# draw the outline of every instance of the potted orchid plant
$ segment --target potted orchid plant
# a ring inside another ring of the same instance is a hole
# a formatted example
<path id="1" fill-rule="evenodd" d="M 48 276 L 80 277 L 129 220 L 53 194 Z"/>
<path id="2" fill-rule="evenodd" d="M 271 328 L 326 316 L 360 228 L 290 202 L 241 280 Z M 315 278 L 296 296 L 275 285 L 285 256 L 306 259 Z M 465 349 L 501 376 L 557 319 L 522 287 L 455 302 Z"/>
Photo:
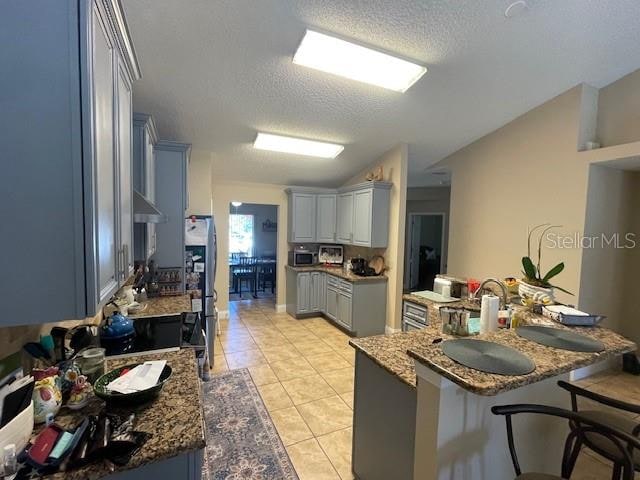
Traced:
<path id="1" fill-rule="evenodd" d="M 554 289 L 562 291 L 568 294 L 573 295 L 572 293 L 558 286 L 551 283 L 551 279 L 555 277 L 563 271 L 565 266 L 562 261 L 544 273 L 541 268 L 542 247 L 542 243 L 544 236 L 549 230 L 561 227 L 557 225 L 551 225 L 547 223 L 539 225 L 529 231 L 528 242 L 527 256 L 522 258 L 523 273 L 524 277 L 521 280 L 519 286 L 519 294 L 524 299 L 531 299 L 537 303 L 552 303 L 554 300 Z M 531 250 L 531 242 L 533 233 L 541 229 L 538 241 L 537 262 L 532 261 Z"/>

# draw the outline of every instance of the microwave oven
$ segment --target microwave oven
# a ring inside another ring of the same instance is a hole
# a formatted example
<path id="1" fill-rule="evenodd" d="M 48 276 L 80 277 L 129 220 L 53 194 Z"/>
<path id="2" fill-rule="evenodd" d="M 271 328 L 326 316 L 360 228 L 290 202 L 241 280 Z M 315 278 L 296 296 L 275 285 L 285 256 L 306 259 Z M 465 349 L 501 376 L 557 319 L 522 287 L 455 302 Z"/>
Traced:
<path id="1" fill-rule="evenodd" d="M 307 250 L 296 249 L 298 250 L 289 251 L 288 256 L 288 264 L 291 266 L 306 266 L 315 265 L 317 262 L 317 253 L 312 252 Z"/>

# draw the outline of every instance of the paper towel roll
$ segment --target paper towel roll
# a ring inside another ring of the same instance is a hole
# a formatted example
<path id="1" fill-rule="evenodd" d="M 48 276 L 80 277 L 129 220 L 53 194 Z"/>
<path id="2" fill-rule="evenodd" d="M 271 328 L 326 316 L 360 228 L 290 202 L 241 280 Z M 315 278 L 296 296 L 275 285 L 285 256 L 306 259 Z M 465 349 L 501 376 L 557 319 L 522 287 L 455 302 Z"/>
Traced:
<path id="1" fill-rule="evenodd" d="M 482 296 L 480 320 L 480 334 L 499 330 L 498 329 L 498 314 L 500 303 L 500 298 L 494 295 L 487 294 Z"/>

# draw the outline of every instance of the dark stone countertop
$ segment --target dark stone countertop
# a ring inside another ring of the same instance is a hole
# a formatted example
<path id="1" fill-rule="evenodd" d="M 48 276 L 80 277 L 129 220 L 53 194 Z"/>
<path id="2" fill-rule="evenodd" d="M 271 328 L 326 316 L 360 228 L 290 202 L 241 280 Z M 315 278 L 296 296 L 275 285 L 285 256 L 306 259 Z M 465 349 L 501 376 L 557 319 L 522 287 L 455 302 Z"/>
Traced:
<path id="1" fill-rule="evenodd" d="M 63 480 L 94 480 L 120 471 L 132 469 L 206 447 L 202 395 L 197 369 L 197 362 L 194 351 L 187 349 L 174 352 L 160 353 L 106 360 L 106 371 L 131 363 L 140 363 L 150 360 L 166 360 L 173 370 L 171 378 L 165 384 L 158 398 L 151 404 L 131 408 L 136 412 L 135 429 L 152 434 L 140 451 L 132 457 L 127 465 L 112 470 L 106 462 L 96 462 L 79 469 L 54 474 L 46 477 L 48 479 Z M 85 415 L 97 414 L 105 404 L 95 396 L 88 405 L 79 411 L 73 411 L 63 407 L 55 418 L 55 422 L 63 428 L 73 428 L 81 422 Z"/>
<path id="2" fill-rule="evenodd" d="M 572 352 L 543 346 L 520 337 L 512 330 L 502 330 L 473 337 L 498 343 L 512 347 L 530 357 L 536 364 L 536 370 L 530 374 L 521 376 L 506 376 L 484 373 L 464 366 L 452 360 L 443 354 L 440 345 L 432 343 L 435 338 L 450 339 L 457 338 L 442 333 L 438 307 L 443 305 L 456 306 L 471 306 L 466 302 L 458 302 L 446 304 L 438 304 L 414 295 L 403 295 L 404 299 L 427 306 L 430 325 L 423 330 L 368 337 L 350 340 L 350 344 L 409 386 L 415 388 L 416 378 L 414 359 L 465 389 L 479 395 L 493 395 L 562 374 L 636 349 L 636 345 L 622 336 L 606 328 L 575 327 L 570 330 L 596 338 L 604 343 L 605 351 L 598 353 L 588 353 Z M 567 328 L 544 317 L 518 309 L 523 324 L 544 324 L 561 328 Z"/>
<path id="3" fill-rule="evenodd" d="M 342 267 L 333 267 L 321 265 L 311 266 L 293 266 L 287 265 L 286 268 L 297 272 L 324 272 L 354 283 L 363 282 L 387 282 L 388 278 L 384 274 L 377 276 L 368 276 L 368 277 L 356 275 L 350 272 L 346 273 Z"/>
<path id="4" fill-rule="evenodd" d="M 178 315 L 184 312 L 191 312 L 191 299 L 189 294 L 182 294 L 184 295 L 151 297 L 142 303 L 146 306 L 139 313 L 127 315 L 130 319 Z"/>

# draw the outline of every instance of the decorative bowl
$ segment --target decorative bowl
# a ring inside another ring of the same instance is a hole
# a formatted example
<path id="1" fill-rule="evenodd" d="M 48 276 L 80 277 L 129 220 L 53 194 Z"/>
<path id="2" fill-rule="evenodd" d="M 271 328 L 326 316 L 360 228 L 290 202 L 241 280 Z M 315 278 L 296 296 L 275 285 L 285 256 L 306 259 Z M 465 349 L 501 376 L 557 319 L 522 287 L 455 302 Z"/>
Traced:
<path id="1" fill-rule="evenodd" d="M 137 363 L 120 367 L 110 371 L 98 378 L 93 386 L 95 395 L 111 405 L 139 405 L 150 401 L 156 398 L 159 394 L 167 380 L 172 376 L 172 370 L 169 365 L 165 365 L 157 384 L 145 390 L 132 393 L 125 394 L 117 392 L 112 392 L 107 389 L 107 385 L 112 381 L 120 377 L 124 370 L 130 370 L 141 364 Z"/>

